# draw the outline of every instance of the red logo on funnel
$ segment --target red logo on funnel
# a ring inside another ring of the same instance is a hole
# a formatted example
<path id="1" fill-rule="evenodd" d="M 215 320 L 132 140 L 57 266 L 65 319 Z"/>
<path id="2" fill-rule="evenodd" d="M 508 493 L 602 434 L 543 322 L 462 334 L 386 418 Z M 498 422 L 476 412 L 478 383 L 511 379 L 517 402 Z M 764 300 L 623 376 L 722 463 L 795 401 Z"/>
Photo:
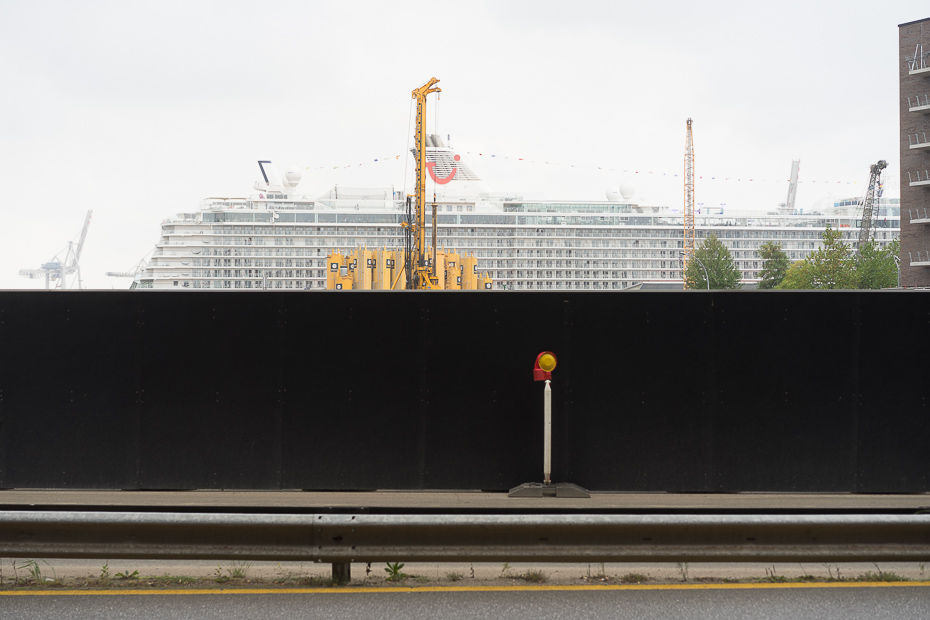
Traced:
<path id="1" fill-rule="evenodd" d="M 434 172 L 435 162 L 428 162 L 426 166 L 431 178 L 438 184 L 446 184 L 453 180 L 457 171 L 457 167 L 453 167 L 452 171 L 446 178 L 438 178 Z M 456 154 L 453 158 L 456 162 L 460 160 L 460 156 Z"/>

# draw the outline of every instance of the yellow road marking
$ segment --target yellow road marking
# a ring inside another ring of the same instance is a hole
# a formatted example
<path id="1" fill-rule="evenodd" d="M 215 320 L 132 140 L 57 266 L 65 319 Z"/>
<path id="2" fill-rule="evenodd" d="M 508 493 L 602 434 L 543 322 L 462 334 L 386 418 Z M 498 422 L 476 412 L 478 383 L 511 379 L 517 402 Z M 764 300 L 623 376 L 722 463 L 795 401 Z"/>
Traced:
<path id="1" fill-rule="evenodd" d="M 820 582 L 677 584 L 567 585 L 461 586 L 383 587 L 299 588 L 212 589 L 172 589 L 158 590 L 154 589 L 124 590 L 0 590 L 0 596 L 102 596 L 143 595 L 278 594 L 342 594 L 365 593 L 485 592 L 530 591 L 623 591 L 646 590 L 721 590 L 754 589 L 826 588 L 920 587 L 930 587 L 930 581 L 915 582 Z"/>

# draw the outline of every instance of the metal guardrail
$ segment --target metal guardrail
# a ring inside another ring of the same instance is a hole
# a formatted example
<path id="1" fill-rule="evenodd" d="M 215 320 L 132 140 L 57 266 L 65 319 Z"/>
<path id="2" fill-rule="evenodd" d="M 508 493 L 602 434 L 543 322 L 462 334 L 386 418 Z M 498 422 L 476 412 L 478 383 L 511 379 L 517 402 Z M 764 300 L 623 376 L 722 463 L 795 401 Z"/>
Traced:
<path id="1" fill-rule="evenodd" d="M 925 561 L 930 559 L 930 515 L 761 515 L 757 516 L 669 515 L 312 515 L 0 511 L 0 557 L 63 558 L 196 559 L 311 561 L 345 565 L 349 562 L 392 561 L 475 561 L 542 562 L 641 561 L 652 562 L 765 561 Z"/>

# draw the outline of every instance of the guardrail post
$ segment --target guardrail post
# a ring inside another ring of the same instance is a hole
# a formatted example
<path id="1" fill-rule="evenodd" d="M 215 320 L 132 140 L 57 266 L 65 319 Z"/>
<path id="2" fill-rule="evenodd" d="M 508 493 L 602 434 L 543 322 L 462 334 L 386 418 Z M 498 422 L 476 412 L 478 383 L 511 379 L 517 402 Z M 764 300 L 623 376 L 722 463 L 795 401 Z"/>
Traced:
<path id="1" fill-rule="evenodd" d="M 351 579 L 351 562 L 342 562 L 336 563 L 335 561 L 332 565 L 332 579 L 335 584 L 347 584 Z"/>

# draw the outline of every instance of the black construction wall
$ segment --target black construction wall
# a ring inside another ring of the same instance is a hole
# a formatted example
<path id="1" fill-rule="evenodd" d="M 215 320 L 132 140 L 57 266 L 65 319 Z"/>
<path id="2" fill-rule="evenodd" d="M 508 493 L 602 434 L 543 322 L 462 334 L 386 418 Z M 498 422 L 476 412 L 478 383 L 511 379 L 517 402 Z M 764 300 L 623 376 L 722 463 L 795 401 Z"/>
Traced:
<path id="1" fill-rule="evenodd" d="M 930 492 L 930 420 L 927 397 L 930 297 L 918 292 L 587 292 L 401 293 L 45 292 L 0 292 L 0 487 L 163 489 L 505 489 L 542 478 L 542 383 L 532 382 L 532 363 L 540 350 L 553 350 L 560 360 L 553 376 L 553 478 L 596 490 L 725 492 L 744 491 Z"/>

